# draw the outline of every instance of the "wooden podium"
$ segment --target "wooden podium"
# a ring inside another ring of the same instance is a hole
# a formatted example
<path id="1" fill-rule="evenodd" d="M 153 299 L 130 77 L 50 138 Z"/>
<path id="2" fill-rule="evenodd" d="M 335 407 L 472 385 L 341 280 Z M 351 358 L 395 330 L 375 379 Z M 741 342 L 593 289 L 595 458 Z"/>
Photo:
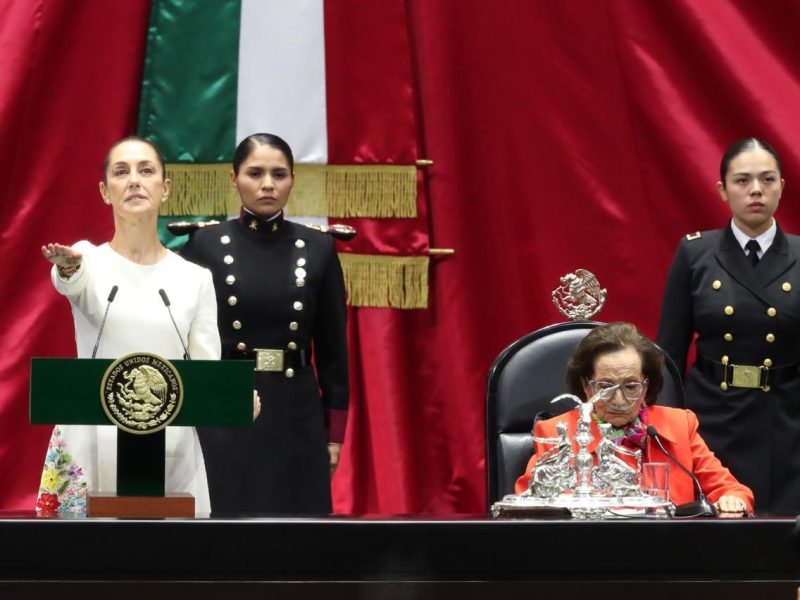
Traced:
<path id="1" fill-rule="evenodd" d="M 195 517 L 194 498 L 188 494 L 165 494 L 165 429 L 151 433 L 130 433 L 117 427 L 117 494 L 90 494 L 88 505 L 89 516 L 148 518 L 155 517 Z M 50 424 L 113 425 L 101 402 L 103 380 L 115 359 L 77 359 L 33 358 L 31 363 L 30 420 L 31 424 Z M 247 426 L 252 424 L 254 377 L 254 361 L 173 360 L 168 362 L 175 368 L 181 381 L 183 398 L 179 410 L 168 426 Z"/>

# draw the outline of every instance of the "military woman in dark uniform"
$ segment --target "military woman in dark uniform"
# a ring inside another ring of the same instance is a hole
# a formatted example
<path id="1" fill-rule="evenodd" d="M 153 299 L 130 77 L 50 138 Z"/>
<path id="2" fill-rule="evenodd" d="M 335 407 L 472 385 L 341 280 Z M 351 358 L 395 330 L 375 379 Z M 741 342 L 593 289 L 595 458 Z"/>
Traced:
<path id="1" fill-rule="evenodd" d="M 255 360 L 255 383 L 262 402 L 261 416 L 251 428 L 200 430 L 214 514 L 323 514 L 331 512 L 330 475 L 338 462 L 340 445 L 343 440 L 348 402 L 348 371 L 344 280 L 332 237 L 284 219 L 284 210 L 294 183 L 292 151 L 285 141 L 274 135 L 261 133 L 248 136 L 235 150 L 231 180 L 243 203 L 239 218 L 197 231 L 181 252 L 184 257 L 213 271 L 223 358 Z"/>
<path id="2" fill-rule="evenodd" d="M 798 376 L 800 344 L 800 237 L 783 233 L 774 218 L 784 186 L 779 158 L 772 146 L 754 137 L 735 142 L 723 155 L 717 189 L 732 212 L 732 221 L 723 229 L 689 234 L 680 242 L 668 276 L 663 302 L 658 341 L 682 369 L 686 366 L 688 349 L 696 333 L 696 361 L 686 379 L 687 405 L 698 414 L 701 433 L 710 447 L 740 481 L 754 490 L 757 511 L 775 514 L 797 514 L 800 510 L 800 380 Z"/>

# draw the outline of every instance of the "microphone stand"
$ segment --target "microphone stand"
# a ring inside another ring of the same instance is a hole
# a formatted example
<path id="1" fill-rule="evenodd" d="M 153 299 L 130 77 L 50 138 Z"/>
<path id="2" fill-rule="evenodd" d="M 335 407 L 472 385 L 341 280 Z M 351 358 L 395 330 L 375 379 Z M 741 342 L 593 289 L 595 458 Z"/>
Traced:
<path id="1" fill-rule="evenodd" d="M 677 505 L 673 511 L 673 516 L 681 518 L 696 517 L 716 517 L 718 514 L 718 510 L 709 503 L 700 485 L 699 481 L 693 473 L 681 463 L 670 453 L 666 449 L 661 441 L 659 434 L 654 426 L 647 426 L 647 433 L 656 443 L 661 450 L 669 459 L 690 476 L 697 492 L 697 500 L 679 505 Z"/>
<path id="2" fill-rule="evenodd" d="M 171 320 L 177 334 L 182 347 L 184 350 L 184 359 L 191 360 L 187 347 L 183 340 L 182 336 L 170 308 L 171 304 L 169 299 L 164 289 L 159 289 L 158 292 L 161 297 L 163 302 L 167 309 Z"/>
<path id="3" fill-rule="evenodd" d="M 101 322 L 96 341 L 92 353 L 91 358 L 94 359 L 97 353 L 105 324 L 107 319 L 110 307 L 116 295 L 118 290 L 118 286 L 114 285 L 111 289 L 109 295 L 107 299 L 107 303 L 103 318 Z"/>

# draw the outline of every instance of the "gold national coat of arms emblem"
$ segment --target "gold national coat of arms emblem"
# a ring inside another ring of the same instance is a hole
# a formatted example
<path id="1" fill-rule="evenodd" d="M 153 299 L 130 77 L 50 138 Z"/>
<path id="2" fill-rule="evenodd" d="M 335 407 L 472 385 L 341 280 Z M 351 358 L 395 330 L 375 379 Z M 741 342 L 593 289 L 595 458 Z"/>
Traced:
<path id="1" fill-rule="evenodd" d="M 595 275 L 587 270 L 583 269 L 579 269 L 560 278 L 561 285 L 551 292 L 553 303 L 562 314 L 573 321 L 584 321 L 590 319 L 602 309 L 605 303 L 607 291 L 601 287 Z"/>
<path id="2" fill-rule="evenodd" d="M 150 434 L 161 430 L 171 423 L 179 413 L 183 399 L 183 385 L 177 369 L 167 360 L 149 353 L 134 353 L 122 357 L 113 362 L 108 368 L 102 379 L 100 392 L 101 404 L 105 413 L 114 425 L 127 432 L 135 434 Z"/>

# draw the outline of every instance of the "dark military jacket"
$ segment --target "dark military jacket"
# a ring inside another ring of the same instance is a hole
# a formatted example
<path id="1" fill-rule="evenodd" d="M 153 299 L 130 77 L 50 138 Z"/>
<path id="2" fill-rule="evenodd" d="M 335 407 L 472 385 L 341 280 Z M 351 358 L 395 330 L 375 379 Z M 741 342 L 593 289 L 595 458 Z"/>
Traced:
<path id="1" fill-rule="evenodd" d="M 766 359 L 774 366 L 796 363 L 800 357 L 800 270 L 797 263 L 800 252 L 800 238 L 783 234 L 779 227 L 773 243 L 754 269 L 731 231 L 727 228 L 688 235 L 680 243 L 670 270 L 664 297 L 658 343 L 671 355 L 683 372 L 686 364 L 686 355 L 694 333 L 698 334 L 697 351 L 704 356 L 719 362 L 726 355 L 731 363 L 762 365 Z"/>
<path id="2" fill-rule="evenodd" d="M 327 442 L 342 442 L 348 402 L 348 358 L 345 325 L 346 316 L 344 279 L 332 237 L 280 217 L 267 222 L 243 211 L 241 218 L 196 231 L 180 255 L 211 270 L 216 291 L 223 358 L 273 361 L 277 354 L 283 362 L 279 370 L 254 372 L 255 383 L 262 400 L 262 412 L 252 428 L 229 430 L 199 430 L 209 477 L 212 507 L 217 512 L 321 513 L 331 511 Z"/>
<path id="3" fill-rule="evenodd" d="M 800 401 L 800 381 L 796 377 L 800 348 L 800 237 L 785 234 L 778 228 L 774 242 L 754 268 L 729 227 L 688 235 L 680 242 L 670 269 L 664 295 L 657 341 L 684 373 L 689 348 L 695 334 L 698 362 L 719 366 L 723 364 L 753 366 L 758 372 L 764 366 L 781 371 L 784 377 L 781 382 L 753 389 L 723 385 L 722 375 L 698 368 L 697 362 L 686 380 L 687 406 L 699 415 L 701 433 L 711 448 L 741 481 L 753 489 L 758 510 L 800 512 L 800 427 L 797 418 Z"/>

